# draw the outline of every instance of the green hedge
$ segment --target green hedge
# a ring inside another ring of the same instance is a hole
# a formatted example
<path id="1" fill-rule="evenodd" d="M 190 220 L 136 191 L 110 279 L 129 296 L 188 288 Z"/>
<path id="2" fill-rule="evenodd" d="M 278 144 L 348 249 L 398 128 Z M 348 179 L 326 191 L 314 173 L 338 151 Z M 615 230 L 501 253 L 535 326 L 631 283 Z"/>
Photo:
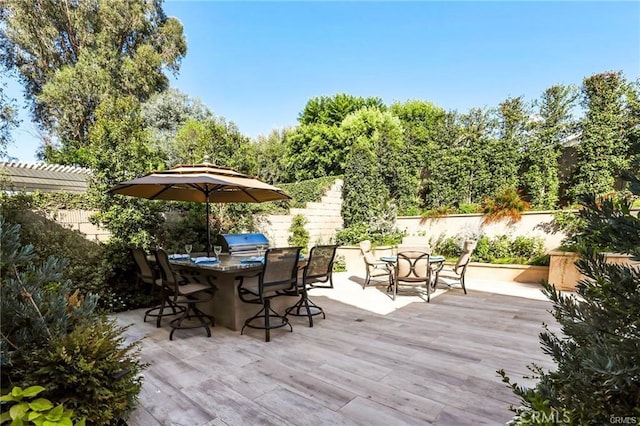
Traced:
<path id="1" fill-rule="evenodd" d="M 524 264 L 542 266 L 549 266 L 549 256 L 545 254 L 543 238 L 535 237 L 518 236 L 514 237 L 505 235 L 490 238 L 486 236 L 481 236 L 477 239 L 478 243 L 472 257 L 472 261 L 478 262 L 498 264 Z M 461 252 L 461 247 L 462 239 L 458 236 L 456 237 L 445 237 L 439 238 L 431 244 L 434 252 L 440 254 L 451 260 L 458 258 Z"/>

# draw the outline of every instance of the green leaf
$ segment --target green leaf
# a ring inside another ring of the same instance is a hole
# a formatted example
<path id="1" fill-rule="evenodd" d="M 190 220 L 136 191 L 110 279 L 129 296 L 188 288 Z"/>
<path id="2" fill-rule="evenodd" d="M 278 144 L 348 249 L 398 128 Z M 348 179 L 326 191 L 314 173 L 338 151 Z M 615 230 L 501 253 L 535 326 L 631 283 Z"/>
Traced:
<path id="1" fill-rule="evenodd" d="M 21 388 L 16 386 L 12 389 L 11 394 L 12 395 L 15 397 L 22 397 L 23 393 L 22 389 Z"/>
<path id="2" fill-rule="evenodd" d="M 9 412 L 11 417 L 13 420 L 20 419 L 24 417 L 28 410 L 28 405 L 25 403 L 18 403 L 10 408 Z"/>
<path id="3" fill-rule="evenodd" d="M 58 405 L 50 411 L 49 412 L 46 416 L 47 420 L 58 421 L 62 416 L 64 412 L 64 408 L 63 405 Z"/>
<path id="4" fill-rule="evenodd" d="M 22 394 L 25 397 L 32 397 L 36 395 L 45 390 L 45 388 L 41 386 L 30 386 L 23 391 Z"/>
<path id="5" fill-rule="evenodd" d="M 83 416 L 83 418 L 76 422 L 75 426 L 85 426 L 86 422 L 86 420 Z"/>
<path id="6" fill-rule="evenodd" d="M 21 418 L 17 418 L 12 421 L 11 426 L 23 426 L 24 424 L 23 420 Z"/>
<path id="7" fill-rule="evenodd" d="M 39 398 L 29 403 L 29 406 L 32 410 L 40 412 L 43 411 L 48 410 L 53 407 L 53 404 L 48 400 L 43 398 Z"/>
<path id="8" fill-rule="evenodd" d="M 0 402 L 4 402 L 13 401 L 19 400 L 9 393 L 10 394 L 0 396 Z"/>
<path id="9" fill-rule="evenodd" d="M 29 412 L 27 419 L 30 421 L 35 421 L 35 420 L 40 418 L 44 419 L 44 414 L 36 411 L 31 411 L 33 412 Z"/>
<path id="10" fill-rule="evenodd" d="M 4 423 L 6 421 L 11 420 L 11 417 L 9 412 L 4 412 L 0 413 L 0 423 Z"/>

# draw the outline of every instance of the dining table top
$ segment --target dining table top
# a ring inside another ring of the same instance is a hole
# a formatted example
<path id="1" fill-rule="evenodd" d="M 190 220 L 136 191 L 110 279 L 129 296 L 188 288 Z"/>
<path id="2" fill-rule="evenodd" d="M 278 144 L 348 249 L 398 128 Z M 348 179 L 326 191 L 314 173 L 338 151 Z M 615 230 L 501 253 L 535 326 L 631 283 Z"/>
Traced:
<path id="1" fill-rule="evenodd" d="M 432 255 L 430 256 L 429 257 L 429 262 L 434 263 L 441 263 L 445 261 L 445 257 L 444 256 L 436 255 Z M 390 263 L 395 263 L 397 260 L 397 256 L 383 256 L 379 258 L 381 259 L 379 260 Z"/>
<path id="2" fill-rule="evenodd" d="M 205 258 L 201 256 L 182 257 L 170 256 L 169 261 L 172 264 L 177 266 L 209 270 L 220 272 L 233 272 L 246 270 L 259 269 L 263 267 L 263 256 L 239 255 L 221 254 L 215 261 L 211 260 L 206 260 L 198 261 Z M 299 259 L 299 266 L 306 264 L 306 257 Z"/>

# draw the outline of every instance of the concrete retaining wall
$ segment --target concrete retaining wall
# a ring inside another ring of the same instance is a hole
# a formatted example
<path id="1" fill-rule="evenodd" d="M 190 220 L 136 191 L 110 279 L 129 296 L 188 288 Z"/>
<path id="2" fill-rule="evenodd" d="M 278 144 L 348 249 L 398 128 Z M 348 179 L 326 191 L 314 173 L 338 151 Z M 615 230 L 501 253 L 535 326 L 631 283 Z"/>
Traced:
<path id="1" fill-rule="evenodd" d="M 310 233 L 309 247 L 319 244 L 328 244 L 334 242 L 336 230 L 342 229 L 343 225 L 343 221 L 341 216 L 342 198 L 341 193 L 343 181 L 338 179 L 325 194 L 322 198 L 320 202 L 313 202 L 307 203 L 307 207 L 303 209 L 291 209 L 289 215 L 268 215 L 266 222 L 259 231 L 266 235 L 272 246 L 288 246 L 288 239 L 291 234 L 289 230 L 294 216 L 301 215 L 307 219 L 307 223 L 304 227 Z"/>

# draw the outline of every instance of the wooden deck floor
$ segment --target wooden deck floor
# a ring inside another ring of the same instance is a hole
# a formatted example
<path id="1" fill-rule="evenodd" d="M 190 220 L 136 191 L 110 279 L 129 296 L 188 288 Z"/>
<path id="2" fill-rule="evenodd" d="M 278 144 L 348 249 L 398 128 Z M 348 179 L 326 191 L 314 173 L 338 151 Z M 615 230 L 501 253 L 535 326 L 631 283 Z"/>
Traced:
<path id="1" fill-rule="evenodd" d="M 135 323 L 127 332 L 128 339 L 142 339 L 142 358 L 152 364 L 144 372 L 144 384 L 137 409 L 127 421 L 130 426 L 191 425 L 456 425 L 505 424 L 512 416 L 508 406 L 518 402 L 496 373 L 502 367 L 521 385 L 532 361 L 547 368 L 551 366 L 549 358 L 542 354 L 538 340 L 542 322 L 553 323 L 547 301 L 474 290 L 465 295 L 459 290 L 442 291 L 427 304 L 418 297 L 401 296 L 394 303 L 378 288 L 359 288 L 359 278 L 342 273 L 336 275 L 336 288 L 332 290 L 314 290 L 313 300 L 325 309 L 328 318 L 315 320 L 313 329 L 307 326 L 304 318 L 293 318 L 293 334 L 286 329 L 272 330 L 272 341 L 265 344 L 261 330 L 249 330 L 245 335 L 220 327 L 213 328 L 211 339 L 201 330 L 178 330 L 172 342 L 168 340 L 168 326 L 157 329 L 153 322 L 142 323 L 142 310 L 117 314 L 121 324 Z"/>

